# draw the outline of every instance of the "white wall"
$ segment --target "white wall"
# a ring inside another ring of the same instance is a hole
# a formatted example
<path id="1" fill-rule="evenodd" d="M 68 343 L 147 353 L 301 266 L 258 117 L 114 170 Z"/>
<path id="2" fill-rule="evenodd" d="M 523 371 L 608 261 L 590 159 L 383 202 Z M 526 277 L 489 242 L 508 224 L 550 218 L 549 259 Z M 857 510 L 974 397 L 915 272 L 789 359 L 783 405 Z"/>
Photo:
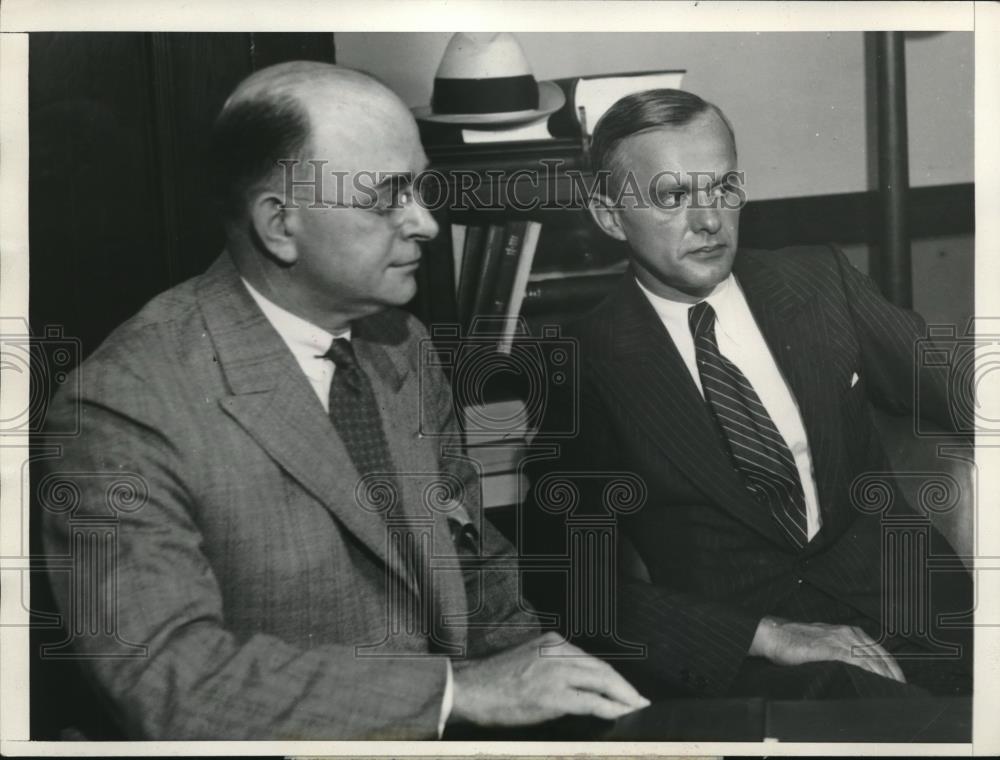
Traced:
<path id="1" fill-rule="evenodd" d="M 867 151 L 864 40 L 862 32 L 814 33 L 518 33 L 538 79 L 662 68 L 686 68 L 685 88 L 719 104 L 733 121 L 739 139 L 740 159 L 753 197 L 760 199 L 859 191 L 872 188 Z M 973 35 L 964 31 L 907 36 L 907 54 L 911 184 L 918 186 L 973 181 Z M 368 70 L 382 78 L 412 106 L 429 102 L 433 76 L 450 33 L 336 33 L 338 62 Z"/>

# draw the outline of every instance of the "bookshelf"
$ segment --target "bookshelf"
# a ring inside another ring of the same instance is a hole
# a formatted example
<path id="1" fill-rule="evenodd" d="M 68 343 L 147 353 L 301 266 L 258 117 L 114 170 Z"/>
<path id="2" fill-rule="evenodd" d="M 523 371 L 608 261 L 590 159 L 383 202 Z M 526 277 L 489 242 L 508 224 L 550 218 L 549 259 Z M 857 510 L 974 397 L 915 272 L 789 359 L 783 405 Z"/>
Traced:
<path id="1" fill-rule="evenodd" d="M 519 466 L 538 421 L 537 385 L 550 382 L 562 369 L 551 358 L 566 325 L 598 303 L 621 276 L 627 259 L 624 246 L 602 234 L 591 221 L 579 185 L 589 188 L 593 181 L 582 137 L 512 143 L 460 145 L 424 143 L 432 168 L 441 179 L 438 197 L 424 197 L 441 228 L 436 238 L 427 244 L 415 310 L 428 327 L 439 353 L 450 358 L 441 363 L 453 386 L 458 420 L 463 420 L 469 455 L 479 463 L 483 474 L 483 499 L 493 518 L 510 519 L 510 506 L 522 499 L 527 485 Z M 498 307 L 496 287 L 505 262 L 494 263 L 493 273 L 484 273 L 483 260 L 489 247 L 507 257 L 506 298 L 514 297 L 514 274 L 526 251 L 521 245 L 531 227 L 537 232 L 529 274 L 521 280 L 523 302 L 518 310 L 524 332 L 508 336 L 507 352 L 500 350 L 509 313 Z M 473 257 L 479 261 L 472 269 L 462 269 Z M 478 291 L 470 296 L 469 288 L 474 282 Z"/>

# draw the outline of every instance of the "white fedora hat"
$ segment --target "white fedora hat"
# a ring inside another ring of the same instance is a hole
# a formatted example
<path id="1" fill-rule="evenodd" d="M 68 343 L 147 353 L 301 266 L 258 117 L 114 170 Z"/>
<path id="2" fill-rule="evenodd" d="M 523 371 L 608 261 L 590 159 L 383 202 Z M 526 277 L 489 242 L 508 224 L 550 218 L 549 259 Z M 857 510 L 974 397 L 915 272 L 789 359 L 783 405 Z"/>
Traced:
<path id="1" fill-rule="evenodd" d="M 519 41 L 511 33 L 456 33 L 449 41 L 436 73 L 431 104 L 412 109 L 417 120 L 474 127 L 524 123 L 544 118 L 560 109 L 565 101 L 564 93 L 554 82 L 536 82 Z"/>

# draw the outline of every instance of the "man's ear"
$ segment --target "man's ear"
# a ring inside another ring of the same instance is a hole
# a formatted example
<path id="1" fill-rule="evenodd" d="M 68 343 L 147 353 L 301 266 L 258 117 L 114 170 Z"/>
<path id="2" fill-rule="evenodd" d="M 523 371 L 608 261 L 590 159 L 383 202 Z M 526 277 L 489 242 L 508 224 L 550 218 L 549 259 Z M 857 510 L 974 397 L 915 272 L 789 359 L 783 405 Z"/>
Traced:
<path id="1" fill-rule="evenodd" d="M 589 211 L 596 224 L 600 227 L 603 232 L 611 237 L 620 241 L 628 241 L 622 225 L 621 209 L 613 205 L 612 201 L 605 195 L 597 195 L 592 198 L 588 206 Z"/>
<path id="2" fill-rule="evenodd" d="M 298 207 L 287 207 L 282 197 L 273 191 L 262 191 L 253 198 L 250 207 L 250 218 L 256 236 L 268 253 L 283 264 L 290 265 L 297 261 L 298 254 L 294 232 L 297 224 Z"/>

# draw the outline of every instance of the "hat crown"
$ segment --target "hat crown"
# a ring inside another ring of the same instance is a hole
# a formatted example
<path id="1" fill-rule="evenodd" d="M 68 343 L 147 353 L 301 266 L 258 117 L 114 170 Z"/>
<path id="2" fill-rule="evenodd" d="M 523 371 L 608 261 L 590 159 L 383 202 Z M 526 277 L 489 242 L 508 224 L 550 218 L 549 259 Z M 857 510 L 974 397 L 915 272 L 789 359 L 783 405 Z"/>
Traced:
<path id="1" fill-rule="evenodd" d="M 484 79 L 532 75 L 531 69 L 526 56 L 517 38 L 512 33 L 472 33 L 458 32 L 450 38 L 435 76 L 440 79 Z"/>

